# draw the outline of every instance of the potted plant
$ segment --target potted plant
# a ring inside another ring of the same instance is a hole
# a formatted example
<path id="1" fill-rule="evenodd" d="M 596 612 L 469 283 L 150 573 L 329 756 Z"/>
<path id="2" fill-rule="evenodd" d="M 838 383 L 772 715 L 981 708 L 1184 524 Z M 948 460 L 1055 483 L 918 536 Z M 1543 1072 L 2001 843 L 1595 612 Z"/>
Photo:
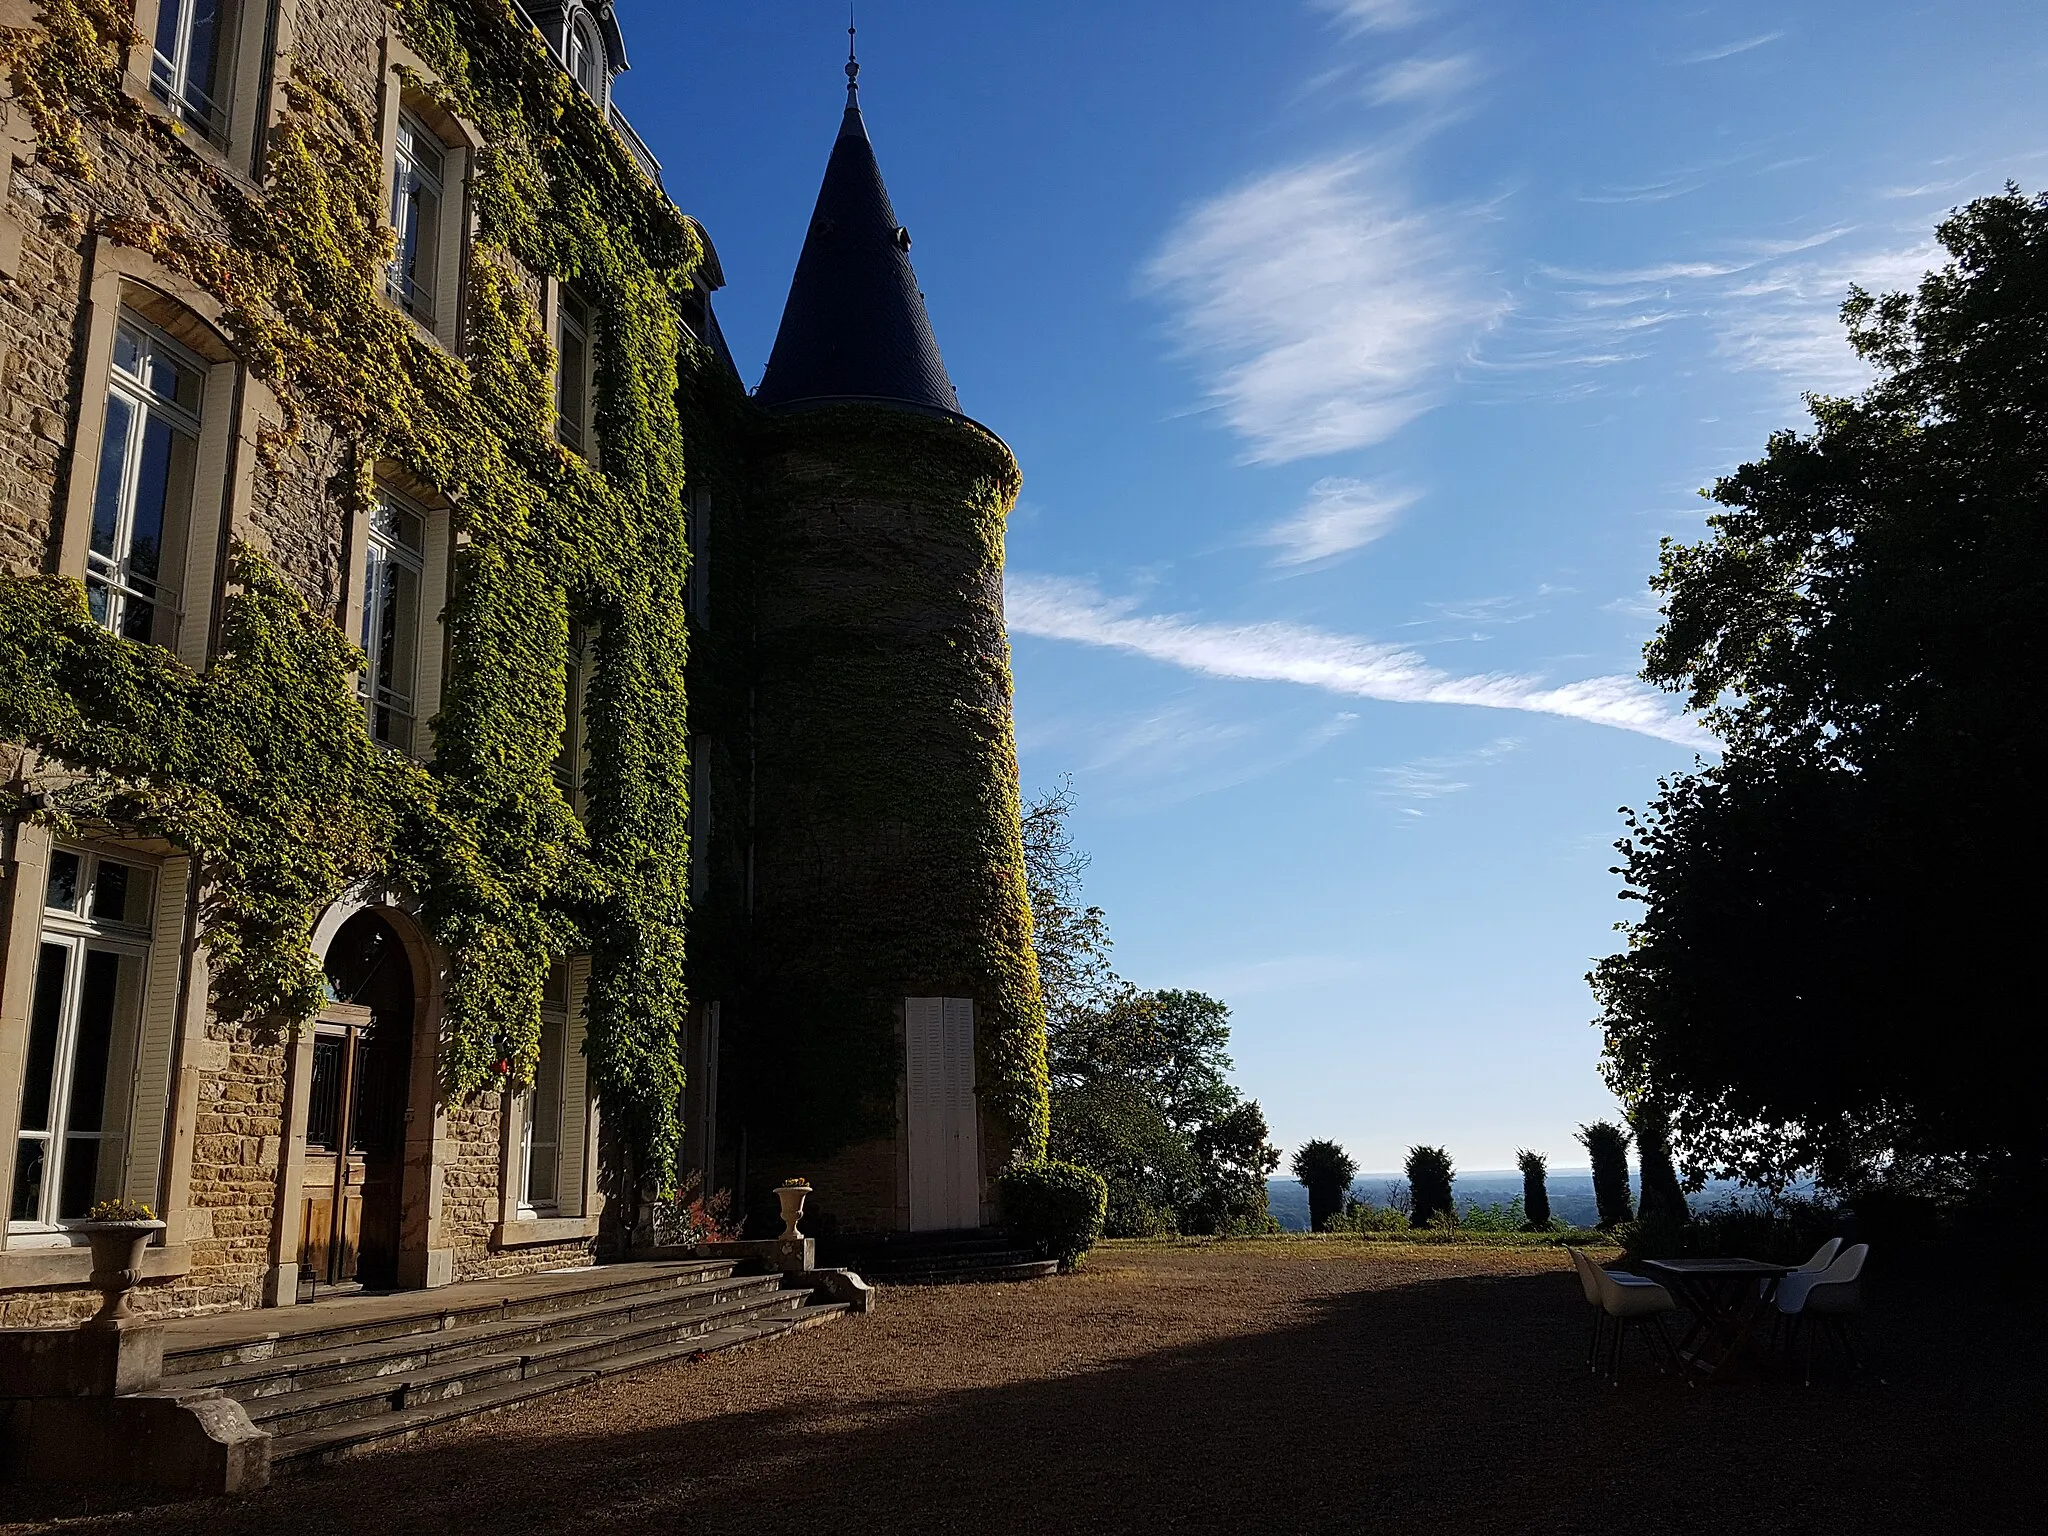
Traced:
<path id="1" fill-rule="evenodd" d="M 87 1235 L 94 1260 L 90 1283 L 104 1295 L 101 1311 L 90 1321 L 98 1325 L 116 1325 L 130 1316 L 131 1293 L 142 1279 L 144 1251 L 152 1237 L 166 1228 L 147 1205 L 112 1199 L 93 1206 L 77 1229 Z"/>
<path id="2" fill-rule="evenodd" d="M 805 1177 L 797 1176 L 783 1181 L 776 1190 L 784 1225 L 781 1236 L 783 1240 L 799 1239 L 803 1236 L 798 1225 L 802 1216 L 806 1199 L 813 1190 Z"/>

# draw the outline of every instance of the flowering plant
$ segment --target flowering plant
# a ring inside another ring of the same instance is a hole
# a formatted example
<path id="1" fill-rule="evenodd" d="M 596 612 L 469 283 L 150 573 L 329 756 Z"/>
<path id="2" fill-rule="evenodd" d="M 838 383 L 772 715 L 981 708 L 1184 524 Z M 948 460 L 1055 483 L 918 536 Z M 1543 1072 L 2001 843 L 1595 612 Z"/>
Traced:
<path id="1" fill-rule="evenodd" d="M 782 1180 L 779 1188 L 811 1188 L 807 1176 L 798 1175 Z"/>
<path id="2" fill-rule="evenodd" d="M 653 1211 L 656 1243 L 664 1247 L 694 1247 L 702 1243 L 734 1241 L 739 1236 L 739 1223 L 733 1219 L 731 1192 L 720 1191 L 707 1197 L 702 1192 L 701 1179 L 693 1175 L 670 1199 L 657 1203 Z"/>
<path id="3" fill-rule="evenodd" d="M 91 1222 L 121 1223 L 126 1222 L 149 1222 L 157 1219 L 148 1205 L 121 1200 L 104 1200 L 95 1205 L 88 1211 L 86 1219 Z"/>

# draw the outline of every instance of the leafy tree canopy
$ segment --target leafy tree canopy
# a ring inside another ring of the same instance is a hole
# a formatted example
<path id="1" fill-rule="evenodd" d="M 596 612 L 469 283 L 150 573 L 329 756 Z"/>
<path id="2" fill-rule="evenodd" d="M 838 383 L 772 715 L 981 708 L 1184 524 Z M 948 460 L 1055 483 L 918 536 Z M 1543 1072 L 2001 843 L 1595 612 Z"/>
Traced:
<path id="1" fill-rule="evenodd" d="M 1842 311 L 1852 344 L 1877 377 L 1858 397 L 1809 399 L 1814 430 L 1773 434 L 1762 457 L 1716 483 L 1706 539 L 1666 545 L 1656 581 L 1666 619 L 1646 653 L 1646 677 L 1683 694 L 1727 745 L 1722 761 L 1667 781 L 1619 844 L 1625 899 L 1641 904 L 1625 948 L 1594 971 L 1610 1082 L 1628 1103 L 1658 1102 L 1687 1166 L 1779 1179 L 1805 1168 L 1844 1188 L 1901 1159 L 1956 1157 L 2040 1172 L 2048 1129 L 2048 1077 L 2035 1041 L 2044 990 L 2035 955 L 2045 923 L 2042 688 L 2048 609 L 2048 200 L 2011 189 L 1954 213 L 1937 231 L 1951 259 L 1910 293 L 1852 293 Z"/>

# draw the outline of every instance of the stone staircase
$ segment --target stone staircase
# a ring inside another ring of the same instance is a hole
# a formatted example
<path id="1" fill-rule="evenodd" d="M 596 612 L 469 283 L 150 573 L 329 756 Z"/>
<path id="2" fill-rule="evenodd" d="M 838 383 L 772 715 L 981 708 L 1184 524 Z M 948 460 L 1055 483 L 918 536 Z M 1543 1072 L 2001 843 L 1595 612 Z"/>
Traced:
<path id="1" fill-rule="evenodd" d="M 217 1389 L 240 1402 L 256 1427 L 272 1435 L 271 1468 L 285 1473 L 412 1437 L 431 1427 L 528 1403 L 608 1376 L 736 1348 L 833 1320 L 847 1309 L 844 1304 L 818 1301 L 809 1289 L 785 1289 L 781 1274 L 740 1275 L 732 1261 L 622 1265 L 526 1278 L 465 1297 L 446 1292 L 357 1299 L 306 1307 L 283 1330 L 244 1338 L 175 1323 L 166 1334 L 164 1391 Z"/>
<path id="2" fill-rule="evenodd" d="M 1044 1278 L 1057 1274 L 1057 1262 L 1040 1258 L 1036 1251 L 1005 1237 L 983 1231 L 888 1234 L 881 1237 L 820 1242 L 821 1252 L 831 1253 L 830 1262 L 856 1269 L 872 1285 L 924 1285 L 979 1282 L 1015 1282 Z"/>

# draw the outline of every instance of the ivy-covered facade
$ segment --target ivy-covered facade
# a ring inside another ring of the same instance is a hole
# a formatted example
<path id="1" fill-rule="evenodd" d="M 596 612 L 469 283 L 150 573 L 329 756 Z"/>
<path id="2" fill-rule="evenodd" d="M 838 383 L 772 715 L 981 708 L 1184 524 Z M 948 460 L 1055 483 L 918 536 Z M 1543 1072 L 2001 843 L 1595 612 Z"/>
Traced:
<path id="1" fill-rule="evenodd" d="M 424 1287 L 569 1263 L 647 1243 L 663 1201 L 730 1189 L 742 1213 L 762 1212 L 781 1178 L 809 1174 L 824 1231 L 980 1226 L 995 1173 L 1044 1145 L 1043 1029 L 1023 883 L 1001 583 L 1003 522 L 1019 485 L 1009 450 L 958 410 L 852 94 L 768 376 L 750 396 L 720 338 L 711 298 L 725 280 L 705 231 L 668 200 L 655 159 L 610 101 L 626 44 L 611 4 L 457 0 L 44 0 L 0 8 L 9 184 L 0 211 L 0 329 L 9 406 L 0 424 L 0 997 L 0 1323 L 56 1322 L 88 1310 L 78 1222 L 105 1200 L 147 1205 L 164 1219 L 142 1305 L 157 1313 L 290 1304 L 350 1283 Z"/>

